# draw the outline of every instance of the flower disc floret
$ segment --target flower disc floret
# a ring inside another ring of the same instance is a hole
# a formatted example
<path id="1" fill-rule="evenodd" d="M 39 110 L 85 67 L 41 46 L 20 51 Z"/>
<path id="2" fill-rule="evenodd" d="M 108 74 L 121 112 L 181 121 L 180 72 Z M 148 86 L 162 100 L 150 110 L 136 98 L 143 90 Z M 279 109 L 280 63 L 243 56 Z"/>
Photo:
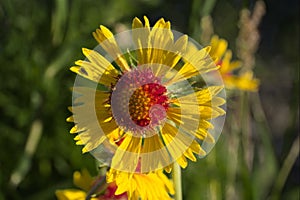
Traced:
<path id="1" fill-rule="evenodd" d="M 124 74 L 119 80 L 117 84 L 113 89 L 111 100 L 113 111 L 114 116 L 117 123 L 126 130 L 131 131 L 138 134 L 148 129 L 151 129 L 160 124 L 164 120 L 166 116 L 166 112 L 169 106 L 168 100 L 167 91 L 166 87 L 161 84 L 160 78 L 155 76 L 151 70 L 152 69 L 134 69 Z"/>

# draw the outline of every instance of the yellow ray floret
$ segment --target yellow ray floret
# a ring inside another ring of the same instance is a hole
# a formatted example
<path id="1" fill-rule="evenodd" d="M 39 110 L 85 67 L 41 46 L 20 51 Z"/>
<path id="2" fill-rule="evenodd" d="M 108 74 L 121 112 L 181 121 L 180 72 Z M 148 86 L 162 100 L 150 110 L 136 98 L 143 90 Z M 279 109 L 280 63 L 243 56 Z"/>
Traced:
<path id="1" fill-rule="evenodd" d="M 166 72 L 165 70 L 161 71 L 162 67 L 166 66 L 171 68 L 175 66 L 180 59 L 185 50 L 187 43 L 187 36 L 185 35 L 181 36 L 174 44 L 174 39 L 173 34 L 170 29 L 170 22 L 165 22 L 164 19 L 161 19 L 156 23 L 152 29 L 150 29 L 149 24 L 149 20 L 144 16 L 145 25 L 137 18 L 134 19 L 132 25 L 132 33 L 133 41 L 138 49 L 136 49 L 138 60 L 138 65 L 149 64 L 158 64 L 153 70 L 155 75 Z"/>
<path id="2" fill-rule="evenodd" d="M 232 61 L 232 51 L 228 49 L 227 48 L 228 44 L 226 40 L 222 39 L 221 40 L 218 36 L 214 35 L 211 39 L 211 44 L 212 50 L 211 48 L 210 57 L 211 55 L 214 59 L 217 66 L 218 64 L 220 67 L 219 71 L 223 79 L 226 88 L 231 89 L 237 89 L 247 91 L 257 91 L 259 86 L 259 80 L 255 78 L 253 78 L 253 73 L 251 70 L 247 69 L 248 70 L 242 69 L 243 63 L 240 61 Z M 239 73 L 235 74 L 235 71 L 238 71 L 239 69 Z"/>
<path id="3" fill-rule="evenodd" d="M 82 76 L 83 77 L 95 82 L 98 82 L 108 86 L 115 83 L 116 82 L 116 78 L 118 74 L 117 70 L 113 67 L 111 63 L 109 62 L 101 55 L 97 52 L 97 51 L 84 48 L 82 50 L 84 55 L 86 56 L 88 60 L 79 60 L 75 62 L 76 66 L 71 67 L 70 70 Z"/>
<path id="4" fill-rule="evenodd" d="M 115 62 L 119 65 L 122 70 L 122 71 L 126 71 L 130 70 L 130 68 L 126 60 L 123 56 L 124 53 L 122 52 L 121 51 L 117 44 L 117 43 L 111 31 L 104 26 L 100 26 L 93 34 L 94 37 L 106 52 L 110 53 L 109 54 Z"/>

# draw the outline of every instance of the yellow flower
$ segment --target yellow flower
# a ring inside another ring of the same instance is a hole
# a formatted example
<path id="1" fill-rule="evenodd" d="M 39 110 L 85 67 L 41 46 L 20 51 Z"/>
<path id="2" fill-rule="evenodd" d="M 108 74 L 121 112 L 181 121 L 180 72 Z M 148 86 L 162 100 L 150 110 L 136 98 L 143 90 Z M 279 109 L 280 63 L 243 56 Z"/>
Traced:
<path id="1" fill-rule="evenodd" d="M 167 178 L 165 174 L 163 174 L 162 170 L 145 174 L 139 173 L 130 173 L 118 171 L 110 169 L 107 174 L 107 183 L 115 182 L 118 187 L 115 193 L 117 195 L 123 193 L 127 191 L 128 199 L 132 200 L 147 199 L 160 199 L 167 200 L 172 198 L 168 194 L 174 195 L 174 190 L 172 182 Z"/>
<path id="2" fill-rule="evenodd" d="M 116 194 L 115 193 L 117 189 L 117 185 L 113 182 L 111 182 L 107 184 L 103 181 L 105 177 L 98 177 L 93 178 L 86 169 L 84 169 L 80 172 L 78 171 L 74 172 L 73 177 L 73 181 L 75 186 L 76 186 L 81 189 L 73 189 L 57 190 L 55 194 L 58 199 L 59 200 L 84 200 L 87 198 L 87 194 L 91 192 L 90 197 L 91 200 L 113 200 L 111 199 L 120 200 L 128 200 L 126 191 Z M 90 191 L 93 190 L 92 192 Z"/>
<path id="3" fill-rule="evenodd" d="M 145 174 L 139 173 L 133 173 L 122 172 L 111 169 L 106 173 L 107 184 L 104 189 L 103 185 L 98 185 L 94 192 L 91 196 L 91 200 L 104 200 L 115 199 L 124 200 L 128 199 L 132 200 L 145 199 L 162 199 L 166 200 L 171 199 L 169 194 L 174 195 L 174 191 L 173 184 L 164 173 L 160 170 L 153 172 Z M 73 176 L 74 185 L 81 189 L 73 189 L 57 190 L 55 194 L 59 200 L 83 200 L 87 198 L 87 193 L 92 189 L 99 180 L 95 178 L 91 177 L 88 171 L 84 169 L 80 172 L 76 171 Z M 105 192 L 99 192 L 99 188 L 103 188 Z"/>
<path id="4" fill-rule="evenodd" d="M 82 191 L 83 190 L 73 189 L 67 189 L 65 190 L 57 190 L 56 193 L 55 193 L 58 200 L 85 200 L 86 198 L 86 192 Z M 92 198 L 92 200 L 97 200 L 94 198 Z"/>
<path id="5" fill-rule="evenodd" d="M 171 164 L 176 161 L 184 169 L 187 165 L 187 158 L 196 162 L 196 156 L 202 156 L 207 154 L 201 145 L 205 143 L 213 144 L 219 133 L 214 130 L 214 135 L 209 132 L 214 129 L 212 120 L 226 113 L 221 106 L 225 104 L 222 85 L 213 85 L 206 83 L 201 85 L 193 83 L 195 77 L 205 81 L 205 74 L 218 68 L 210 58 L 209 53 L 210 48 L 197 49 L 191 54 L 188 49 L 192 46 L 186 35 L 173 34 L 170 23 L 161 18 L 151 29 L 148 19 L 144 17 L 144 24 L 137 18 L 133 19 L 132 30 L 115 36 L 106 27 L 101 26 L 93 34 L 99 45 L 95 50 L 82 49 L 86 59 L 77 61 L 71 70 L 79 75 L 74 85 L 73 92 L 73 105 L 70 109 L 74 114 L 66 120 L 76 124 L 69 133 L 77 133 L 75 139 L 78 145 L 84 145 L 83 152 L 91 152 L 98 160 L 108 162 L 112 169 L 130 173 L 140 172 L 147 173 L 164 168 L 169 172 Z"/>
<path id="6" fill-rule="evenodd" d="M 242 65 L 243 64 L 239 61 L 231 61 L 232 57 L 232 51 L 227 49 L 228 44 L 226 40 L 222 39 L 219 39 L 219 37 L 215 35 L 211 38 L 211 47 L 210 55 L 215 59 L 216 65 L 217 65 L 221 66 L 219 70 L 224 82 L 226 88 L 231 89 L 236 89 L 248 91 L 257 91 L 259 86 L 259 80 L 255 78 L 253 78 L 253 72 L 250 70 L 245 71 L 241 71 L 237 76 L 233 74 L 235 70 L 239 69 Z"/>
<path id="7" fill-rule="evenodd" d="M 91 187 L 94 181 L 94 180 L 86 169 L 85 169 L 80 172 L 78 171 L 74 172 L 73 177 L 73 179 L 75 186 L 79 187 L 81 189 L 73 189 L 57 190 L 55 193 L 58 200 L 84 200 L 86 199 L 87 193 Z M 92 200 L 96 200 L 98 198 L 91 198 Z"/>

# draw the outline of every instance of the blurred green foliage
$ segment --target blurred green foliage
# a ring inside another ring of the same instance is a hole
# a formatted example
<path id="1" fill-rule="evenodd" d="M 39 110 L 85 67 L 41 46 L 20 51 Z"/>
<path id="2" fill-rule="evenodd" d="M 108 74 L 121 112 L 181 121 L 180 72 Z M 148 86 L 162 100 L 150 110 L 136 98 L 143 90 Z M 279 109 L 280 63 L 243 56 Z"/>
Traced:
<path id="1" fill-rule="evenodd" d="M 64 121 L 70 114 L 67 108 L 71 103 L 71 88 L 75 76 L 68 69 L 78 59 L 82 59 L 81 47 L 93 48 L 96 44 L 91 34 L 101 23 L 114 30 L 120 22 L 129 27 L 133 17 L 147 15 L 152 22 L 163 16 L 172 22 L 172 26 L 179 31 L 190 34 L 198 41 L 200 33 L 200 18 L 211 12 L 214 22 L 215 32 L 230 41 L 230 48 L 235 49 L 235 40 L 237 36 L 239 11 L 245 7 L 252 9 L 254 1 L 212 1 L 196 0 L 192 1 L 150 0 L 104 0 L 100 1 L 34 0 L 29 2 L 20 0 L 0 0 L 0 118 L 0 199 L 53 199 L 55 190 L 59 188 L 67 188 L 72 186 L 72 175 L 74 170 L 85 168 L 96 174 L 94 159 L 88 154 L 81 155 L 81 147 L 76 146 L 73 140 L 73 136 L 68 133 L 72 125 Z M 183 173 L 183 194 L 185 199 L 264 199 L 271 195 L 276 199 L 299 199 L 299 156 L 281 191 L 276 191 L 275 182 L 299 130 L 299 98 L 298 94 L 299 84 L 299 20 L 299 5 L 297 1 L 290 0 L 284 3 L 277 1 L 267 1 L 267 14 L 261 25 L 262 37 L 261 47 L 257 55 L 257 64 L 255 70 L 262 83 L 260 93 L 262 100 L 262 109 L 259 97 L 255 94 L 244 94 L 244 98 L 237 98 L 230 101 L 226 128 L 215 148 L 208 157 L 190 165 Z M 252 146 L 253 162 L 249 168 L 244 156 L 248 152 L 244 129 L 235 121 L 236 117 L 232 113 L 244 110 L 245 119 L 251 119 L 251 130 L 253 134 L 249 141 Z M 260 113 L 263 108 L 266 112 L 266 118 Z M 239 105 L 244 105 L 243 109 L 239 109 Z"/>

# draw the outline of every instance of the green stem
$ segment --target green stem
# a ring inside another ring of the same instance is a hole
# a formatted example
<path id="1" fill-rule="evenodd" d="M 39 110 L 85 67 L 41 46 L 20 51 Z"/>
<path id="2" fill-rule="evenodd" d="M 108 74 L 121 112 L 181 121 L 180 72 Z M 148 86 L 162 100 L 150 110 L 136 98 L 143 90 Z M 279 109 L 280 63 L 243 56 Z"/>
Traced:
<path id="1" fill-rule="evenodd" d="M 38 145 L 40 141 L 42 135 L 43 125 L 40 119 L 37 119 L 32 123 L 31 128 L 26 144 L 23 155 L 22 156 L 17 167 L 13 172 L 10 178 L 10 183 L 13 187 L 17 187 L 23 180 L 25 176 L 26 176 L 30 169 L 33 156 L 36 151 Z"/>
<path id="2" fill-rule="evenodd" d="M 249 129 L 249 108 L 248 95 L 245 91 L 240 91 L 240 104 L 241 102 L 240 109 L 240 131 L 241 135 L 240 137 L 241 151 L 239 157 L 240 167 L 243 183 L 243 187 L 245 188 L 244 193 L 244 198 L 247 199 L 253 199 L 252 187 L 251 182 L 251 177 L 250 175 L 252 167 L 251 157 L 252 151 L 253 153 L 253 148 L 251 148 L 251 143 L 249 135 L 250 134 Z"/>
<path id="3" fill-rule="evenodd" d="M 282 190 L 290 172 L 299 154 L 299 150 L 300 142 L 299 135 L 295 140 L 292 146 L 288 155 L 284 161 L 283 165 L 279 172 L 276 180 L 274 186 L 271 197 L 271 199 L 279 199 L 280 197 L 280 193 Z"/>
<path id="4" fill-rule="evenodd" d="M 96 183 L 91 189 L 88 193 L 85 200 L 90 200 L 96 192 L 96 191 L 100 189 L 101 185 L 102 187 L 104 183 L 105 185 L 105 178 L 107 177 L 103 176 L 99 178 L 96 182 Z"/>
<path id="5" fill-rule="evenodd" d="M 175 188 L 175 200 L 182 200 L 182 191 L 181 174 L 181 169 L 178 163 L 174 162 L 173 167 L 173 181 Z"/>

